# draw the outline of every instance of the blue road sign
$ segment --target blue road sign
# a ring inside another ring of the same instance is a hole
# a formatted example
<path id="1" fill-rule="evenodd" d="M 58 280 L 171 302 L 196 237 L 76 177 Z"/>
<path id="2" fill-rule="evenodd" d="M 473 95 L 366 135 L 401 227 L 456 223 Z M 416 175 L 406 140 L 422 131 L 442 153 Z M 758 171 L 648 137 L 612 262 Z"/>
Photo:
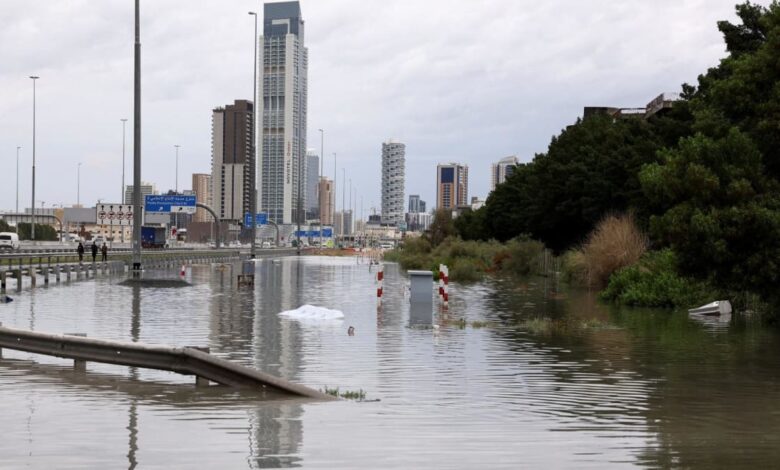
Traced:
<path id="1" fill-rule="evenodd" d="M 311 238 L 315 238 L 320 237 L 320 230 L 302 230 L 300 231 L 296 231 L 294 235 L 296 237 L 304 238 L 308 237 Z M 325 228 L 322 233 L 322 237 L 328 238 L 332 237 L 332 228 Z"/>
<path id="2" fill-rule="evenodd" d="M 262 212 L 257 214 L 255 220 L 257 225 L 267 225 L 267 213 Z M 251 226 L 250 214 L 245 212 L 244 222 L 244 226 L 247 227 Z"/>
<path id="3" fill-rule="evenodd" d="M 192 195 L 146 195 L 144 207 L 146 212 L 161 212 L 165 213 L 176 212 L 194 213 L 196 208 L 196 196 Z"/>

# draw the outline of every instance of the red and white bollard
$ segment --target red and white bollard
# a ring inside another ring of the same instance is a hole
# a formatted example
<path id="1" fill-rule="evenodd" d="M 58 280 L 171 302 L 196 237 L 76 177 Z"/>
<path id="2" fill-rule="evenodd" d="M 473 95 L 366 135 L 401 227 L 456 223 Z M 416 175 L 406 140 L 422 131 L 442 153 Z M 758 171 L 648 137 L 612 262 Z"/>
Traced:
<path id="1" fill-rule="evenodd" d="M 186 265 L 182 265 L 181 267 L 180 274 L 181 277 L 185 277 L 186 275 Z"/>
<path id="2" fill-rule="evenodd" d="M 447 265 L 443 265 L 443 276 L 439 278 L 443 283 L 443 291 L 442 295 L 443 305 L 444 309 L 448 308 L 448 297 L 449 291 L 448 289 L 449 273 Z"/>
<path id="3" fill-rule="evenodd" d="M 380 265 L 378 271 L 376 275 L 377 285 L 377 306 L 381 306 L 382 301 L 383 289 L 384 265 Z"/>

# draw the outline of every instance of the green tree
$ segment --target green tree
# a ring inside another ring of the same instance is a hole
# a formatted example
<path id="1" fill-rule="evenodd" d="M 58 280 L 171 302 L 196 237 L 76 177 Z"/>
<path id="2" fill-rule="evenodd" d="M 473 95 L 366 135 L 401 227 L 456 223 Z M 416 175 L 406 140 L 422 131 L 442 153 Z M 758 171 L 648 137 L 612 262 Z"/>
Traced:
<path id="1" fill-rule="evenodd" d="M 36 224 L 35 241 L 57 241 L 57 231 L 52 227 L 48 225 Z M 21 222 L 17 224 L 17 232 L 21 240 L 31 240 L 31 223 Z"/>
<path id="2" fill-rule="evenodd" d="M 599 220 L 609 213 L 625 212 L 631 207 L 641 215 L 646 204 L 638 179 L 639 170 L 645 164 L 657 161 L 656 154 L 665 139 L 674 140 L 685 134 L 685 130 L 665 129 L 663 136 L 659 135 L 659 124 L 652 124 L 640 119 L 616 120 L 609 116 L 596 116 L 572 125 L 552 140 L 547 153 L 536 156 L 532 163 L 518 167 L 517 171 L 493 192 L 486 202 L 485 223 L 487 227 L 486 236 L 504 241 L 525 233 L 556 251 L 560 252 L 583 241 Z M 671 121 L 659 118 L 658 122 L 666 125 Z"/>
<path id="3" fill-rule="evenodd" d="M 426 234 L 428 240 L 433 247 L 437 246 L 448 237 L 455 235 L 455 230 L 451 213 L 451 211 L 444 209 L 437 209 L 434 215 L 433 220 Z"/>
<path id="4" fill-rule="evenodd" d="M 489 237 L 486 231 L 485 222 L 486 209 L 483 207 L 475 211 L 466 211 L 459 215 L 454 221 L 454 226 L 457 233 L 463 240 L 487 240 Z"/>
<path id="5" fill-rule="evenodd" d="M 16 232 L 15 228 L 10 226 L 5 220 L 0 219 L 0 232 Z"/>
<path id="6" fill-rule="evenodd" d="M 777 297 L 776 288 L 780 273 L 780 188 L 775 180 L 765 174 L 761 154 L 748 136 L 733 127 L 724 138 L 713 138 L 700 134 L 682 141 L 678 148 L 662 152 L 662 162 L 643 167 L 640 177 L 645 194 L 654 203 L 669 208 L 661 215 L 652 217 L 650 221 L 651 231 L 656 239 L 669 245 L 677 255 L 682 272 L 699 278 L 712 280 L 716 286 L 732 292 L 745 290 L 759 293 L 766 298 Z"/>

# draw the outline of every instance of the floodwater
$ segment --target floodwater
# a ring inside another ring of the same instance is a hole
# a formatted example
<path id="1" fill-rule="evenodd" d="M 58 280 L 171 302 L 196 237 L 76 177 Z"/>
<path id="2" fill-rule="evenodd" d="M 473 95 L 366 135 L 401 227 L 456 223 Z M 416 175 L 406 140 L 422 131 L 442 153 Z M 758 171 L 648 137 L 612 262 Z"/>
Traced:
<path id="1" fill-rule="evenodd" d="M 449 313 L 433 315 L 438 328 L 410 327 L 407 280 L 394 264 L 386 265 L 384 306 L 377 310 L 373 272 L 353 259 L 305 257 L 258 261 L 255 290 L 236 287 L 234 270 L 195 265 L 186 275 L 192 286 L 181 288 L 120 287 L 118 278 L 101 278 L 10 294 L 15 302 L 0 305 L 0 320 L 4 325 L 54 333 L 84 332 L 90 337 L 159 344 L 209 346 L 212 353 L 315 388 L 366 391 L 366 401 L 314 402 L 296 399 L 273 399 L 221 387 L 195 388 L 193 377 L 158 371 L 89 363 L 86 373 L 74 371 L 71 361 L 4 349 L 0 365 L 0 468 L 413 468 L 607 468 L 611 467 L 768 468 L 780 463 L 780 337 L 775 331 L 735 317 L 730 324 L 705 324 L 668 311 L 621 309 L 600 305 L 588 293 L 558 289 L 548 280 L 493 280 L 466 286 L 452 284 Z M 302 321 L 278 317 L 277 313 L 310 304 L 344 311 L 344 320 Z"/>

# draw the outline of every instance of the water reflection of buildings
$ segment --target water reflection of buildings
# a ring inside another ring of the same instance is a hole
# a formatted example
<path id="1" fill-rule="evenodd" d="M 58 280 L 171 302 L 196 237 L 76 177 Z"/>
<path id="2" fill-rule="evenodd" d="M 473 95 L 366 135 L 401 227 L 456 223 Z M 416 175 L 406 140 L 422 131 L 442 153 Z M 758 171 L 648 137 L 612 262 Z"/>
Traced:
<path id="1" fill-rule="evenodd" d="M 278 312 L 300 306 L 304 266 L 300 263 L 276 263 L 270 260 L 263 260 L 256 263 L 254 288 L 238 288 L 234 279 L 240 268 L 237 264 L 226 270 L 213 270 L 211 274 L 210 317 L 210 345 L 212 352 L 236 357 L 263 371 L 295 381 L 299 376 L 301 364 L 300 351 L 301 345 L 300 332 L 295 325 L 280 320 Z M 249 410 L 250 461 L 253 467 L 264 468 L 292 466 L 299 461 L 297 454 L 303 436 L 300 405 L 280 405 L 276 403 L 259 404 Z"/>

